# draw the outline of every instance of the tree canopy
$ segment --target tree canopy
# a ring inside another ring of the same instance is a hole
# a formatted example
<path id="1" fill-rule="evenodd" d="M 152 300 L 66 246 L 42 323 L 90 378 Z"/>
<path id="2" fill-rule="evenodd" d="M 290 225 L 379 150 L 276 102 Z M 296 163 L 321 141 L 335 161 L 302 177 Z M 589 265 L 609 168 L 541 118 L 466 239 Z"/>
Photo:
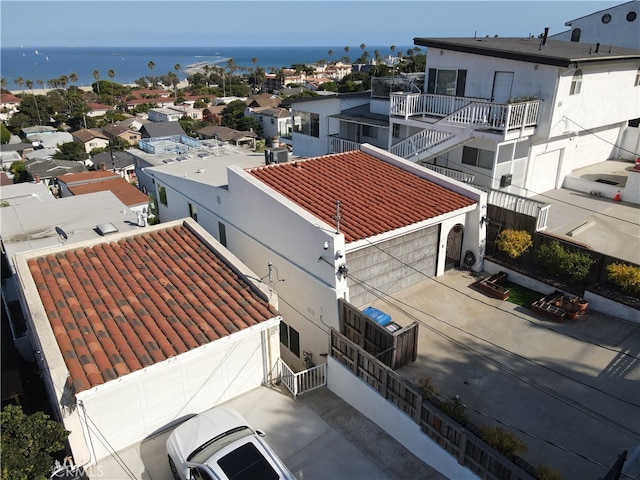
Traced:
<path id="1" fill-rule="evenodd" d="M 85 150 L 84 146 L 78 142 L 66 142 L 58 146 L 59 150 L 53 156 L 53 158 L 61 160 L 83 161 L 88 159 L 88 155 Z"/>
<path id="2" fill-rule="evenodd" d="M 31 415 L 26 415 L 20 406 L 8 405 L 2 410 L 1 421 L 2 480 L 44 480 L 49 478 L 53 464 L 53 459 L 50 454 L 60 451 L 64 448 L 64 443 L 69 433 L 61 424 L 53 420 L 43 412 L 37 412 Z"/>

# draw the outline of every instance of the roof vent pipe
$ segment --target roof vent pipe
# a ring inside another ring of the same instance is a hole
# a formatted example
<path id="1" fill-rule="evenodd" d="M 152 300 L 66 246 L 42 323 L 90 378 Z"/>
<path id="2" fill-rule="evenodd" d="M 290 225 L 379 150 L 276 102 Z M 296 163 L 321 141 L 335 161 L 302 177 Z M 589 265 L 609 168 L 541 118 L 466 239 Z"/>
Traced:
<path id="1" fill-rule="evenodd" d="M 549 27 L 545 27 L 544 30 L 542 45 L 546 45 L 549 29 Z"/>

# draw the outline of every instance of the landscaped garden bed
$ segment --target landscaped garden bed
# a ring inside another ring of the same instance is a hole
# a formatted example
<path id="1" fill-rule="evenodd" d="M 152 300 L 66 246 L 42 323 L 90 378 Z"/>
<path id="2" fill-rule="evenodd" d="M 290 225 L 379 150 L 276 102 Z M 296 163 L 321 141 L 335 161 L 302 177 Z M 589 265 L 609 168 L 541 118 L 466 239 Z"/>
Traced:
<path id="1" fill-rule="evenodd" d="M 481 291 L 490 296 L 504 301 L 509 298 L 510 292 L 505 286 L 507 282 L 507 273 L 501 271 L 477 281 L 472 285 Z"/>

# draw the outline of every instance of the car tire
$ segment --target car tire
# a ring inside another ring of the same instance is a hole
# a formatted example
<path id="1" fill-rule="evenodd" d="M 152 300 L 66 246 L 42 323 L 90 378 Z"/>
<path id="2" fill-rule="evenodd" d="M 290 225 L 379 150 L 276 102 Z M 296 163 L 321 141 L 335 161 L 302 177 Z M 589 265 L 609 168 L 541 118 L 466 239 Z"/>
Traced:
<path id="1" fill-rule="evenodd" d="M 177 469 L 174 462 L 170 456 L 168 456 L 168 460 L 170 469 L 173 477 L 176 480 L 181 480 L 181 478 Z"/>

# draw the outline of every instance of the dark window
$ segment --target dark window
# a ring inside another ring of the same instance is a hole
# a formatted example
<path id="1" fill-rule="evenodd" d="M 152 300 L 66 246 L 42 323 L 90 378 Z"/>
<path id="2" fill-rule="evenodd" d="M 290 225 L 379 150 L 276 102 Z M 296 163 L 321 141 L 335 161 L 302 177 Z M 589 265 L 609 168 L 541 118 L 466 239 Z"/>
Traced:
<path id="1" fill-rule="evenodd" d="M 286 324 L 285 322 L 281 321 L 280 326 L 280 342 L 286 347 L 294 354 L 298 357 L 300 357 L 300 348 L 299 333 L 294 329 Z"/>
<path id="2" fill-rule="evenodd" d="M 300 117 L 300 121 L 301 123 L 298 132 L 302 134 L 311 136 L 315 137 L 319 137 L 319 115 L 315 113 L 303 112 L 295 112 L 295 115 Z"/>
<path id="3" fill-rule="evenodd" d="M 163 186 L 159 186 L 158 188 L 160 204 L 161 202 L 163 205 L 167 206 L 167 197 L 166 188 Z"/>
<path id="4" fill-rule="evenodd" d="M 603 24 L 608 24 L 611 20 L 611 15 L 607 13 L 602 16 L 601 20 Z"/>
<path id="5" fill-rule="evenodd" d="M 467 70 L 429 69 L 427 84 L 427 93 L 452 96 L 464 96 L 465 92 Z"/>
<path id="6" fill-rule="evenodd" d="M 190 203 L 189 204 L 189 213 L 191 218 L 197 222 L 198 220 L 197 206 Z"/>
<path id="7" fill-rule="evenodd" d="M 632 22 L 636 20 L 637 16 L 636 12 L 632 11 L 627 14 L 626 19 L 628 22 Z"/>
<path id="8" fill-rule="evenodd" d="M 581 90 L 582 78 L 582 74 L 581 70 L 576 70 L 576 71 L 573 76 L 571 83 L 570 91 L 570 95 L 575 95 L 579 94 Z"/>
<path id="9" fill-rule="evenodd" d="M 473 147 L 463 146 L 462 163 L 464 164 L 479 167 L 479 168 L 492 169 L 493 167 L 493 162 L 494 152 L 486 150 L 482 150 Z"/>
<path id="10" fill-rule="evenodd" d="M 576 28 L 572 30 L 571 37 L 571 42 L 579 42 L 580 40 L 581 34 L 581 30 L 580 28 Z"/>
<path id="11" fill-rule="evenodd" d="M 226 227 L 224 223 L 218 222 L 219 236 L 219 240 L 222 245 L 226 247 L 227 245 L 226 231 Z"/>

